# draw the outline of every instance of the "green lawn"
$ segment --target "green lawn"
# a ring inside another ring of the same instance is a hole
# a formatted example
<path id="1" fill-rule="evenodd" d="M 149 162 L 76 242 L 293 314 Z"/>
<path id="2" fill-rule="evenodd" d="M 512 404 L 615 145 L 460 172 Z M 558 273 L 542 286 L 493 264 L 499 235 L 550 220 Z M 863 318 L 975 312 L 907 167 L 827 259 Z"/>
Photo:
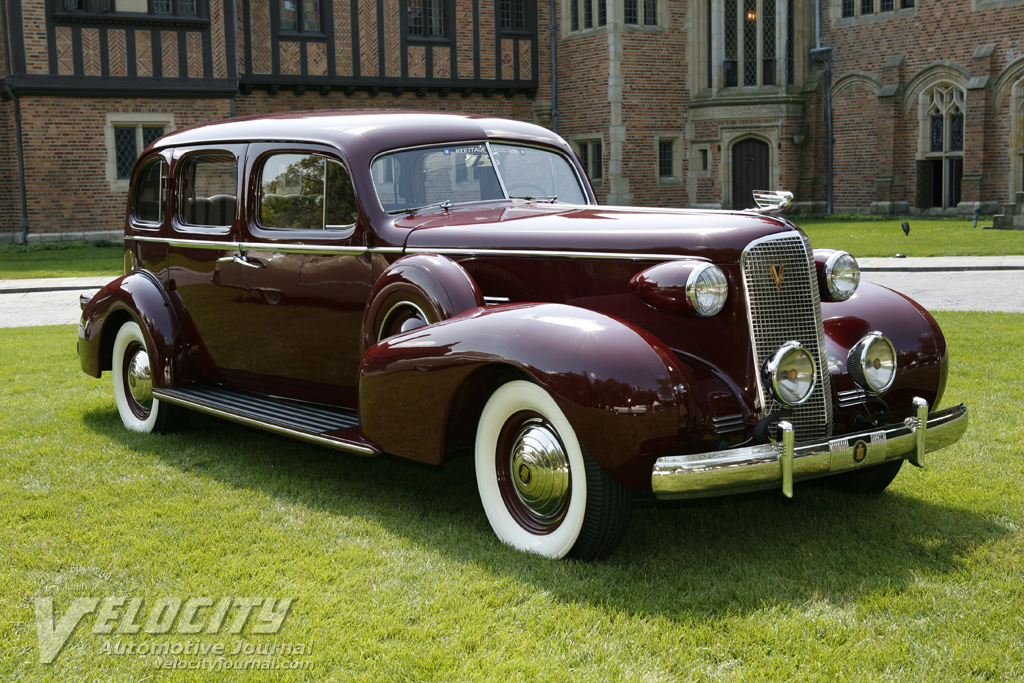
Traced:
<path id="1" fill-rule="evenodd" d="M 29 245 L 0 245 L 0 279 L 15 279 L 61 277 L 116 276 L 121 274 L 124 249 L 121 245 L 108 242 L 90 243 L 60 243 Z"/>
<path id="2" fill-rule="evenodd" d="M 806 231 L 815 247 L 847 250 L 856 257 L 889 257 L 899 252 L 909 256 L 969 256 L 1024 255 L 1024 231 L 985 230 L 972 228 L 970 221 L 939 219 L 924 220 L 912 217 L 870 218 L 802 218 L 798 216 L 792 219 Z M 112 246 L 108 243 L 86 244 L 57 243 L 25 246 L 15 245 L 0 245 L 0 279 L 116 275 L 121 274 L 123 250 L 120 245 Z M 904 235 L 900 226 L 905 219 L 911 224 L 910 236 Z M 991 219 L 983 219 L 978 225 L 991 224 Z"/>
<path id="3" fill-rule="evenodd" d="M 933 456 L 926 471 L 906 467 L 887 493 L 873 499 L 835 494 L 819 486 L 798 486 L 794 500 L 771 493 L 637 509 L 621 549 L 602 564 L 575 564 L 522 555 L 497 543 L 479 506 L 470 461 L 460 459 L 439 472 L 390 459 L 365 460 L 197 415 L 183 434 L 161 437 L 125 433 L 113 405 L 108 376 L 96 381 L 78 371 L 73 326 L 0 330 L 0 612 L 0 678 L 11 680 L 92 681 L 162 679 L 150 656 L 103 654 L 107 643 L 164 644 L 311 643 L 312 655 L 284 660 L 311 663 L 311 671 L 259 674 L 259 680 L 790 681 L 1020 680 L 1024 675 L 1024 468 L 1020 333 L 1023 315 L 941 313 L 954 359 L 945 403 L 966 401 L 972 408 L 972 428 L 959 444 Z M 162 597 L 294 597 L 290 613 L 277 635 L 180 634 L 94 635 L 95 617 L 86 616 L 53 664 L 40 664 L 32 598 L 52 596 L 58 623 L 76 597 L 141 597 L 144 615 Z M 252 673 L 180 672 L 178 680 L 248 680 Z"/>
<path id="4" fill-rule="evenodd" d="M 806 231 L 814 247 L 846 250 L 856 257 L 890 257 L 899 252 L 909 257 L 946 256 L 979 256 L 1024 255 L 1024 231 L 998 230 L 983 230 L 982 225 L 991 225 L 991 218 L 979 219 L 979 228 L 972 228 L 971 220 L 923 219 L 914 217 L 834 218 L 802 218 L 798 216 L 790 218 Z M 901 225 L 905 220 L 910 226 L 909 235 L 904 234 Z"/>

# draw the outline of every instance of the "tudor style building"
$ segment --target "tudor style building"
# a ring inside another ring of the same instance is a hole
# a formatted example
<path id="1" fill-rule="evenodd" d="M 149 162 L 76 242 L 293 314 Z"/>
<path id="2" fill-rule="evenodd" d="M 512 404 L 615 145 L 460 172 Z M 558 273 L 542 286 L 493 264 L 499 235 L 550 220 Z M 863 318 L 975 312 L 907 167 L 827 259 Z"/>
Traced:
<path id="1" fill-rule="evenodd" d="M 370 0 L 0 0 L 0 241 L 41 234 L 119 230 L 128 175 L 136 156 L 152 139 L 171 130 L 231 116 L 303 109 L 375 107 L 484 112 L 549 125 L 574 144 L 602 202 L 637 205 L 746 207 L 752 190 L 765 187 L 796 190 L 798 208 L 817 211 L 969 213 L 978 201 L 989 214 L 1024 190 L 1024 0 Z"/>

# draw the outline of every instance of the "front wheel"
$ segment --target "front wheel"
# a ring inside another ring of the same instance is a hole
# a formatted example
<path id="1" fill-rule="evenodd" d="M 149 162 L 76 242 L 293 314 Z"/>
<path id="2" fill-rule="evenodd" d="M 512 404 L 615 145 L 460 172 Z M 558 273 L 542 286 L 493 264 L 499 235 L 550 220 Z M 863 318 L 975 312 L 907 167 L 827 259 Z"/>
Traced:
<path id="1" fill-rule="evenodd" d="M 530 382 L 516 380 L 502 385 L 489 398 L 480 416 L 475 447 L 475 466 L 478 488 L 488 521 L 500 540 L 519 549 L 555 558 L 565 557 L 586 560 L 601 559 L 611 554 L 619 544 L 626 530 L 631 510 L 631 492 L 605 473 L 578 441 L 574 431 L 555 401 L 544 389 Z"/>
<path id="2" fill-rule="evenodd" d="M 112 361 L 112 371 L 115 400 L 122 421 L 129 430 L 146 433 L 155 432 L 162 433 L 172 431 L 184 425 L 189 411 L 179 406 L 162 403 L 152 395 L 152 373 L 149 355 L 141 329 L 135 321 L 129 321 L 120 327 L 114 341 Z"/>

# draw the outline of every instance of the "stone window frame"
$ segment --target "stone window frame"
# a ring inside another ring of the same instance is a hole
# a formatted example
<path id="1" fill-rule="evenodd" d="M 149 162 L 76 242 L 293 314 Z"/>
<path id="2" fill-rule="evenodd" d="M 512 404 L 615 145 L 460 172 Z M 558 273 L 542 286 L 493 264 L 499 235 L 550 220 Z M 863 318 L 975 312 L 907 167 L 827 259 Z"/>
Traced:
<path id="1" fill-rule="evenodd" d="M 173 113 L 140 113 L 108 113 L 105 120 L 104 137 L 106 151 L 105 176 L 112 192 L 127 192 L 130 184 L 130 178 L 117 178 L 117 154 L 114 128 L 135 127 L 139 136 L 143 127 L 163 127 L 165 135 L 175 130 L 175 118 Z M 137 153 L 140 157 L 144 149 L 137 142 Z"/>
<path id="2" fill-rule="evenodd" d="M 567 139 L 583 165 L 588 179 L 592 187 L 597 188 L 603 187 L 607 173 L 605 169 L 608 155 L 607 153 L 608 147 L 604 136 L 600 134 L 587 133 L 567 136 Z M 594 178 L 591 172 L 593 153 L 593 147 L 596 143 L 601 153 L 600 177 Z M 587 152 L 582 154 L 582 148 L 587 145 Z"/>
<path id="3" fill-rule="evenodd" d="M 883 9 L 883 0 L 853 0 L 853 15 L 847 15 L 844 11 L 844 2 L 831 2 L 829 13 L 832 24 L 835 28 L 871 23 L 899 18 L 907 18 L 916 16 L 917 6 L 921 0 L 893 0 L 893 10 Z M 873 5 L 873 11 L 869 13 L 863 13 L 863 5 L 870 1 Z M 910 6 L 906 6 L 910 1 Z"/>
<path id="4" fill-rule="evenodd" d="M 618 4 L 619 0 L 561 0 L 561 15 L 563 19 L 561 23 L 561 36 L 574 36 L 606 31 L 613 11 Z M 590 8 L 591 27 L 585 27 L 586 9 Z M 536 4 L 531 6 L 534 14 L 536 13 Z M 573 25 L 574 9 L 576 21 Z M 603 14 L 604 20 L 603 24 L 600 20 Z"/>
<path id="5" fill-rule="evenodd" d="M 1010 157 L 1009 190 L 1009 201 L 1013 202 L 1017 193 L 1024 192 L 1024 77 L 1012 85 L 1010 104 L 1010 140 L 1007 146 Z"/>
<path id="6" fill-rule="evenodd" d="M 737 24 L 736 39 L 736 85 L 726 85 L 726 4 L 720 0 L 714 0 L 710 5 L 710 17 L 708 3 L 697 3 L 690 35 L 695 37 L 697 63 L 691 71 L 695 75 L 694 92 L 711 91 L 749 92 L 755 90 L 777 91 L 801 84 L 806 55 L 798 31 L 801 13 L 797 3 L 786 0 L 756 0 L 756 57 L 754 61 L 758 68 L 757 85 L 745 85 L 744 42 L 742 22 L 744 18 L 743 0 L 726 0 L 734 4 Z M 763 69 L 765 57 L 762 49 L 764 4 L 771 1 L 774 6 L 775 28 L 774 83 L 766 84 Z M 789 22 L 790 9 L 797 15 L 797 19 Z M 798 34 L 790 40 L 790 28 Z M 707 82 L 709 75 L 711 82 L 710 89 Z"/>
<path id="7" fill-rule="evenodd" d="M 956 204 L 949 195 L 948 160 L 958 158 L 962 161 L 967 153 L 965 138 L 960 150 L 951 150 L 951 114 L 957 109 L 963 117 L 963 127 L 966 132 L 966 89 L 949 81 L 936 83 L 922 91 L 918 97 L 918 142 L 916 159 L 919 161 L 942 160 L 942 209 L 956 208 Z M 943 134 L 942 151 L 932 151 L 932 118 L 935 113 L 943 117 Z"/>
<path id="8" fill-rule="evenodd" d="M 684 182 L 684 148 L 685 134 L 681 132 L 662 132 L 653 137 L 653 147 L 655 158 L 653 172 L 658 186 L 682 186 Z M 667 176 L 661 176 L 661 157 L 660 148 L 662 142 L 671 142 L 672 164 L 671 174 Z"/>

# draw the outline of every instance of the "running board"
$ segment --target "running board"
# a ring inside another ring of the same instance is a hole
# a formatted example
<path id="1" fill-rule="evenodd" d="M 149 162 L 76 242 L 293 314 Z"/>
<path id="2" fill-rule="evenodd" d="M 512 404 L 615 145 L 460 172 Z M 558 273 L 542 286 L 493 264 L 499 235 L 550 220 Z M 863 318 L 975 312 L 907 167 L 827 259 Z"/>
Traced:
<path id="1" fill-rule="evenodd" d="M 257 396 L 227 389 L 213 385 L 191 385 L 186 387 L 153 388 L 154 397 L 163 401 L 236 422 L 306 441 L 367 456 L 379 455 L 380 451 L 362 438 L 356 410 L 300 402 L 288 399 Z"/>

